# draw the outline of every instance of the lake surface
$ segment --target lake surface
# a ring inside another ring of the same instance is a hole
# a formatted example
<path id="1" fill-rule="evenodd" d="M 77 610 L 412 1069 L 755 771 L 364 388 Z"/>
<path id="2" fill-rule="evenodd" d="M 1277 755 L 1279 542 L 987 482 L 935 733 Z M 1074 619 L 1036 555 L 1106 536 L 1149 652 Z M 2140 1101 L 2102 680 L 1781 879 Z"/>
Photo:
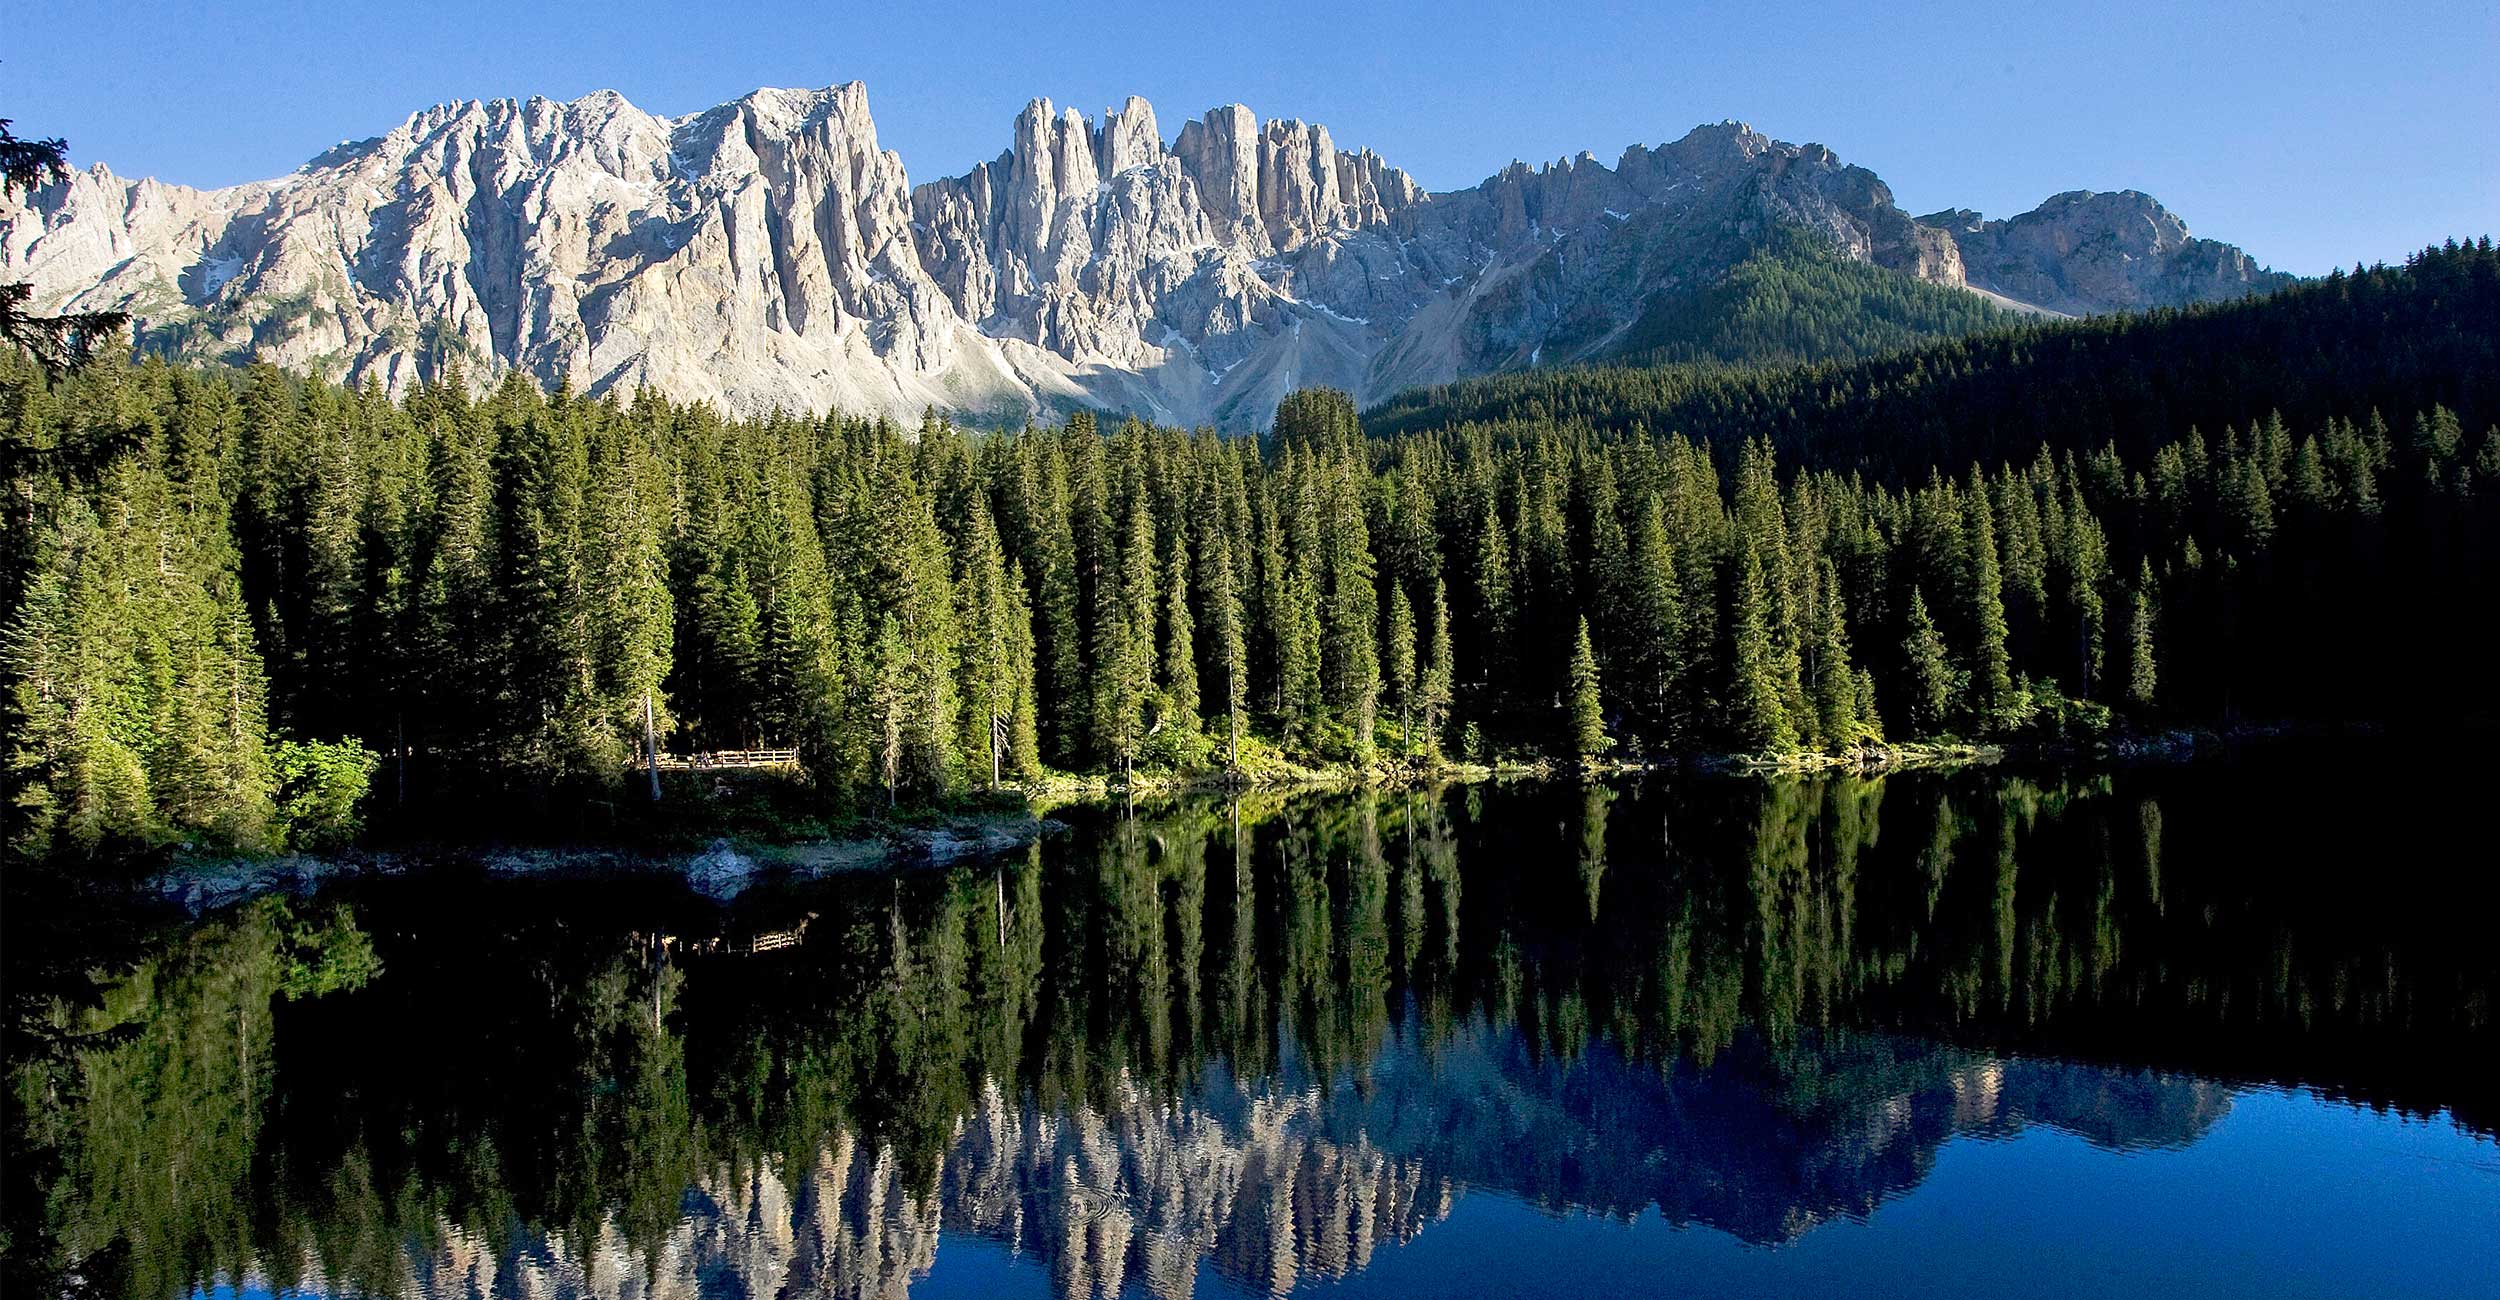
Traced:
<path id="1" fill-rule="evenodd" d="M 210 914 L 78 903 L 13 883 L 8 920 L 10 1295 L 509 1297 L 1467 1295 L 2500 1296 L 2500 1097 L 2488 778 L 2408 768 L 2383 755 L 2288 749 L 2080 776 L 1999 769 L 1804 779 L 1697 778 L 1211 799 L 1062 811 L 1072 829 L 1010 859 L 763 885 L 720 905 L 661 875 L 523 881 L 454 865 Z"/>

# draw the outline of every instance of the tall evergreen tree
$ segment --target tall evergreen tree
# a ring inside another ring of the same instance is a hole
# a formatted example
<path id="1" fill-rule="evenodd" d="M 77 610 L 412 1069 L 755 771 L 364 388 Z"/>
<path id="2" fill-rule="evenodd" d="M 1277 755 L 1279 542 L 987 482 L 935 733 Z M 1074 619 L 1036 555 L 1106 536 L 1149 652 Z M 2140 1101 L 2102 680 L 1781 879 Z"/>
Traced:
<path id="1" fill-rule="evenodd" d="M 1161 721 L 1185 741 L 1196 737 L 1201 727 L 1199 712 L 1200 698 L 1193 614 L 1189 600 L 1191 561 L 1185 530 L 1174 528 L 1164 566 L 1163 647 L 1161 673 L 1165 711 Z"/>
<path id="2" fill-rule="evenodd" d="M 1827 748 L 1844 749 L 1864 738 L 1863 721 L 1859 714 L 1859 680 L 1851 663 L 1843 597 L 1837 570 L 1830 557 L 1819 558 L 1818 606 L 1814 613 L 1811 637 L 1815 673 L 1812 685 L 1813 704 L 1818 716 L 1818 733 Z"/>
<path id="3" fill-rule="evenodd" d="M 1354 475 L 1356 463 L 1350 458 L 1313 462 L 1311 471 L 1322 478 L 1318 488 L 1325 517 L 1321 522 L 1325 560 L 1325 608 L 1322 618 L 1322 668 L 1327 706 L 1350 735 L 1348 757 L 1361 764 L 1372 758 L 1380 680 L 1377 638 L 1379 610 L 1374 582 L 1375 567 Z"/>
<path id="4" fill-rule="evenodd" d="M 1568 672 L 1568 752 L 1584 763 L 1593 761 L 1613 744 L 1606 732 L 1599 673 L 1586 618 L 1578 621 Z"/>
<path id="5" fill-rule="evenodd" d="M 1211 636 L 1208 651 L 1226 713 L 1226 766 L 1238 767 L 1238 742 L 1249 699 L 1247 630 L 1238 590 L 1232 533 L 1212 500 L 1200 518 L 1202 542 L 1199 551 L 1201 578 L 1201 603 Z"/>
<path id="6" fill-rule="evenodd" d="M 2149 558 L 2143 561 L 2132 593 L 2128 626 L 2128 675 L 2126 689 L 2126 701 L 2138 711 L 2149 711 L 2154 705 L 2158 680 L 2154 641 L 2154 577 Z"/>
<path id="7" fill-rule="evenodd" d="M 1954 704 L 1955 682 L 1943 639 L 1932 619 L 1921 591 L 1912 589 L 1903 653 L 1906 668 L 1912 729 L 1921 734 L 1936 734 L 1945 726 Z"/>
<path id="8" fill-rule="evenodd" d="M 1154 689 L 1155 639 L 1158 587 L 1152 518 L 1142 494 L 1131 498 L 1122 544 L 1117 548 L 1104 583 L 1107 599 L 1098 613 L 1093 659 L 1099 679 L 1096 686 L 1095 745 L 1109 763 L 1124 773 L 1131 771 L 1147 735 L 1147 703 Z"/>
<path id="9" fill-rule="evenodd" d="M 1686 671 L 1682 600 L 1673 550 L 1668 540 L 1662 506 L 1654 495 L 1643 499 L 1622 568 L 1616 625 L 1621 631 L 1613 689 L 1622 697 L 1645 739 L 1668 745 L 1680 739 L 1676 702 Z"/>
<path id="10" fill-rule="evenodd" d="M 1421 679 L 1420 700 L 1422 715 L 1422 755 L 1428 762 L 1437 762 L 1441 756 L 1441 734 L 1444 712 L 1454 702 L 1455 666 L 1452 629 L 1446 583 L 1436 577 L 1431 610 L 1432 630 L 1430 657 Z"/>
<path id="11" fill-rule="evenodd" d="M 956 559 L 957 617 L 962 639 L 958 666 L 959 732 L 958 751 L 970 767 L 969 776 L 994 787 L 1014 771 L 1015 761 L 1006 742 L 1009 727 L 1017 720 L 1022 689 L 1016 660 L 1019 638 L 1030 638 L 1029 623 L 1021 632 L 1013 625 L 1019 606 L 987 504 L 976 495 L 968 505 L 966 529 Z"/>
<path id="12" fill-rule="evenodd" d="M 1735 743 L 1749 752 L 1781 753 L 1795 748 L 1798 738 L 1787 716 L 1780 666 L 1771 631 L 1776 601 L 1768 586 L 1759 554 L 1748 545 L 1741 554 L 1730 628 L 1730 730 Z"/>
<path id="13" fill-rule="evenodd" d="M 1967 509 L 1966 532 L 1969 548 L 1967 607 L 1974 638 L 1970 669 L 1974 714 L 1985 728 L 2001 727 L 2019 721 L 2011 716 L 2015 696 L 1993 511 L 1977 471 L 1973 473 L 1973 489 L 1962 496 Z"/>
<path id="14" fill-rule="evenodd" d="M 1382 652 L 1383 680 L 1388 697 L 1397 710 L 1399 731 L 1403 749 L 1411 751 L 1412 712 L 1415 701 L 1416 629 L 1413 611 L 1401 584 L 1393 580 L 1388 585 L 1387 613 Z"/>

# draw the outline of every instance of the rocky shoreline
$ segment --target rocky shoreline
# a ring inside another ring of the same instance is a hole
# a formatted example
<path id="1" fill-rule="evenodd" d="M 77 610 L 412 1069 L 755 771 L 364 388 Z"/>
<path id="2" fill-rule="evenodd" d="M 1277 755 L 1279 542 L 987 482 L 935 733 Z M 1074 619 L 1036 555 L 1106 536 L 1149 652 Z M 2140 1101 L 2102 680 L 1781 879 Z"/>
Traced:
<path id="1" fill-rule="evenodd" d="M 716 837 L 698 849 L 657 850 L 645 847 L 604 845 L 573 847 L 418 845 L 352 850 L 332 855 L 290 854 L 262 857 L 181 857 L 145 882 L 145 889 L 196 914 L 271 893 L 306 894 L 334 881 L 367 875 L 394 876 L 451 864 L 475 865 L 498 877 L 593 876 L 623 872 L 676 871 L 698 892 L 725 903 L 761 880 L 948 862 L 1012 851 L 1066 828 L 1064 824 L 1030 811 L 955 817 L 933 827 L 881 826 L 869 833 L 785 844 L 747 844 Z"/>
<path id="2" fill-rule="evenodd" d="M 1087 801 L 1243 791 L 1324 791 L 1518 779 L 1598 778 L 1672 774 L 1755 776 L 1843 772 L 1871 775 L 2018 760 L 2129 764 L 2190 761 L 2239 744 L 2346 733 L 2280 722 L 2216 730 L 2184 729 L 2117 737 L 2093 746 L 1928 743 L 1875 746 L 1839 754 L 1708 754 L 1578 765 L 1545 761 L 1442 764 L 1428 768 L 1391 762 L 1366 768 L 1296 769 L 1289 772 L 1145 774 L 1124 782 L 1108 776 L 1057 778 L 1021 791 L 1025 808 L 948 816 L 927 825 L 881 824 L 856 834 L 781 843 L 760 843 L 715 836 L 699 848 L 658 849 L 629 845 L 542 846 L 396 845 L 325 855 L 295 854 L 261 857 L 177 855 L 169 866 L 148 878 L 144 888 L 196 914 L 270 893 L 305 894 L 337 880 L 363 875 L 397 875 L 450 863 L 481 865 L 493 876 L 585 875 L 674 869 L 706 897 L 728 902 L 759 881 L 941 863 L 1014 851 L 1069 828 L 1049 811 Z"/>

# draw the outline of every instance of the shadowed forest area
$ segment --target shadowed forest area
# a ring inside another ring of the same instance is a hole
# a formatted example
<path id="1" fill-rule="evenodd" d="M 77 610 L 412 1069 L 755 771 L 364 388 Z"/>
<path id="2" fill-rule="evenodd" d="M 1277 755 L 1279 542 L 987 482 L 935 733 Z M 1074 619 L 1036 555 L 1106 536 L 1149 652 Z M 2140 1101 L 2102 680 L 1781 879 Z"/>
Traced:
<path id="1" fill-rule="evenodd" d="M 8 362 L 0 396 L 12 454 L 3 564 L 12 845 L 34 855 L 189 841 L 312 848 L 353 839 L 366 817 L 587 826 L 636 791 L 647 733 L 672 752 L 793 747 L 819 807 L 875 810 L 1066 773 L 1426 772 L 1447 759 L 1573 763 L 1720 753 L 1845 755 L 1938 738 L 2090 745 L 2126 731 L 2278 720 L 2453 725 L 2490 714 L 2476 676 L 2500 550 L 2500 437 L 2489 386 L 2500 254 L 2464 245 L 2230 306 L 1991 334 L 1832 370 L 1540 373 L 1461 390 L 1507 413 L 1487 423 L 1448 405 L 1365 432 L 1341 393 L 1297 393 L 1260 439 L 1095 420 L 993 433 L 842 418 L 726 420 L 705 407 L 541 391 L 516 376 L 475 397 L 457 377 L 396 401 L 256 368 L 236 375 L 103 360 L 63 379 Z"/>

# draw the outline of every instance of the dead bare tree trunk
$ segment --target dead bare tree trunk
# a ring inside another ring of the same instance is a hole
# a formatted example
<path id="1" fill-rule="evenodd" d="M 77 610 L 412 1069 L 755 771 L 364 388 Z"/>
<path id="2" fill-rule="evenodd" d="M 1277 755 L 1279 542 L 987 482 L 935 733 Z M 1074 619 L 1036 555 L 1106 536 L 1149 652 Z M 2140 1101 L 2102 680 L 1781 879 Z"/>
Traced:
<path id="1" fill-rule="evenodd" d="M 661 788 L 657 758 L 655 710 L 652 694 L 647 688 L 643 702 L 646 757 L 650 799 L 656 803 L 661 799 Z"/>

